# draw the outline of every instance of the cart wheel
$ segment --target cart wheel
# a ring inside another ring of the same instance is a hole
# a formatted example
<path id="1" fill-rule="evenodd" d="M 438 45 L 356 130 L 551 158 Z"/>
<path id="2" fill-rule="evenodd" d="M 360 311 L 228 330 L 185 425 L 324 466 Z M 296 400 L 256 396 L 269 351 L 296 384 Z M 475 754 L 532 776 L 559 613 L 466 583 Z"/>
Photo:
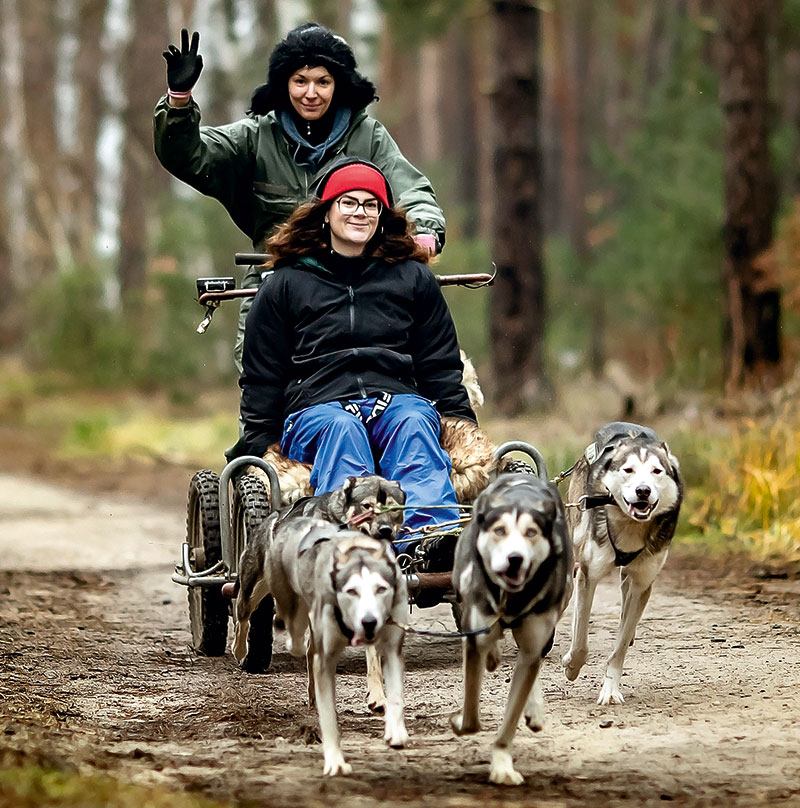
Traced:
<path id="1" fill-rule="evenodd" d="M 232 510 L 232 539 L 235 562 L 238 570 L 238 561 L 252 534 L 262 523 L 270 513 L 270 503 L 268 494 L 261 480 L 254 475 L 245 474 L 237 482 L 234 494 Z M 248 635 L 248 652 L 241 664 L 242 669 L 250 673 L 265 673 L 270 666 L 272 653 L 272 624 L 274 613 L 274 602 L 272 596 L 266 596 L 251 617 Z"/>
<path id="2" fill-rule="evenodd" d="M 193 571 L 206 570 L 221 559 L 220 523 L 219 518 L 219 476 L 211 470 L 201 470 L 194 475 L 189 486 L 187 513 L 187 539 Z M 222 596 L 220 586 L 197 586 L 188 588 L 189 617 L 192 636 L 192 644 L 195 651 L 206 656 L 222 656 L 225 652 L 228 625 L 229 601 Z"/>

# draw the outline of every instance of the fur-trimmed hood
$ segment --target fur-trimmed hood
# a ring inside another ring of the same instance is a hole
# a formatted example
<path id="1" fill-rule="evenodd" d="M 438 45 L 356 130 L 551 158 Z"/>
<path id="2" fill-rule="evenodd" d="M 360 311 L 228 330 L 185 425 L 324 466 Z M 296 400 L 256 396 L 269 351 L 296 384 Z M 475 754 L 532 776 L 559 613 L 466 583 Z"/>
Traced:
<path id="1" fill-rule="evenodd" d="M 318 23 L 308 22 L 293 29 L 274 48 L 270 57 L 266 83 L 256 88 L 252 94 L 249 113 L 263 115 L 274 109 L 288 108 L 288 79 L 295 71 L 306 66 L 312 67 L 323 66 L 331 72 L 335 81 L 333 104 L 337 107 L 348 107 L 354 111 L 361 110 L 376 98 L 376 89 L 373 83 L 359 73 L 353 51 L 344 39 Z"/>

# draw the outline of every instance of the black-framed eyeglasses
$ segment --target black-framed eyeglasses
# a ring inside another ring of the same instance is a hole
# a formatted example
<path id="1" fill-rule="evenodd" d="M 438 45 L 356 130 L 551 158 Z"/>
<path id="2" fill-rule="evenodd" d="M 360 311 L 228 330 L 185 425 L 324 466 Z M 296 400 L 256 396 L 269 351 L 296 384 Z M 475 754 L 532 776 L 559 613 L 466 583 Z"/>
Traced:
<path id="1" fill-rule="evenodd" d="M 379 200 L 374 198 L 361 202 L 352 197 L 342 196 L 336 200 L 338 210 L 344 215 L 355 215 L 361 207 L 365 215 L 372 218 L 379 216 L 382 210 L 383 206 Z"/>

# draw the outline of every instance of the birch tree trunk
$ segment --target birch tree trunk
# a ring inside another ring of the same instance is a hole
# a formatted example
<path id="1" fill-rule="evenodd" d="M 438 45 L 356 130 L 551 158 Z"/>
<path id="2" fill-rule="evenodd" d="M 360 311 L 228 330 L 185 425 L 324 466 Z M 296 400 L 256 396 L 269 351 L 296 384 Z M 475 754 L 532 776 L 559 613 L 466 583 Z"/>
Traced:
<path id="1" fill-rule="evenodd" d="M 492 342 L 495 404 L 501 415 L 512 416 L 531 408 L 542 408 L 551 399 L 551 387 L 545 372 L 543 342 L 546 315 L 544 274 L 542 256 L 541 185 L 539 114 L 540 71 L 539 56 L 540 10 L 526 0 L 494 0 L 492 4 L 495 26 L 495 85 L 492 97 L 495 126 L 494 172 L 496 189 L 494 225 L 494 250 L 497 266 L 497 280 L 492 294 L 490 333 Z"/>
<path id="2" fill-rule="evenodd" d="M 771 0 L 722 0 L 722 11 L 720 92 L 725 124 L 724 169 L 725 205 L 723 285 L 728 298 L 725 319 L 725 342 L 726 390 L 730 395 L 745 387 L 768 389 L 779 383 L 781 355 L 780 332 L 781 295 L 776 262 L 770 253 L 777 200 L 777 183 L 771 168 L 768 149 L 770 110 L 768 96 L 768 59 L 767 38 L 773 6 Z"/>
<path id="3" fill-rule="evenodd" d="M 20 291 L 28 286 L 25 251 L 27 197 L 24 179 L 24 166 L 26 155 L 23 139 L 24 121 L 24 109 L 22 85 L 22 65 L 20 7 L 18 0 L 0 0 L 0 79 L 3 89 L 0 95 L 0 198 L 0 279 L 4 292 L 0 299 L 0 347 L 9 347 L 17 343 L 21 336 L 18 319 Z"/>
<path id="4" fill-rule="evenodd" d="M 77 96 L 77 150 L 72 162 L 71 183 L 74 189 L 71 198 L 70 209 L 73 213 L 73 223 L 70 229 L 70 237 L 76 261 L 84 265 L 92 259 L 94 238 L 97 230 L 97 189 L 98 177 L 97 146 L 103 112 L 103 102 L 104 94 L 101 87 L 102 39 L 106 9 L 106 0 L 76 0 L 76 34 L 78 42 L 75 67 L 75 76 Z"/>

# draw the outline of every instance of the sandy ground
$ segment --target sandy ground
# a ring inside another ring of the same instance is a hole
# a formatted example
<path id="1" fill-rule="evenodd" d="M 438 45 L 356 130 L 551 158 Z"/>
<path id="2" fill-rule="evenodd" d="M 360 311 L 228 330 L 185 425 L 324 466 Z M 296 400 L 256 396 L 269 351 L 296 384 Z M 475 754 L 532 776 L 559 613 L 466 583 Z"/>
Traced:
<path id="1" fill-rule="evenodd" d="M 190 650 L 185 590 L 169 579 L 184 533 L 183 501 L 190 471 L 152 469 L 128 476 L 82 470 L 73 480 L 62 474 L 57 486 L 31 476 L 0 476 L 0 754 L 113 775 L 127 781 L 195 791 L 220 800 L 275 806 L 404 806 L 424 803 L 444 806 L 715 805 L 800 805 L 800 580 L 794 575 L 767 577 L 740 560 L 710 561 L 674 553 L 659 581 L 629 656 L 623 681 L 626 704 L 600 708 L 595 703 L 616 624 L 619 603 L 615 581 L 601 586 L 591 626 L 592 657 L 577 682 L 567 682 L 558 663 L 567 643 L 569 612 L 558 628 L 555 646 L 542 671 L 549 716 L 544 732 L 534 735 L 521 726 L 513 749 L 517 767 L 527 780 L 521 788 L 504 788 L 487 784 L 489 749 L 503 709 L 515 652 L 509 638 L 499 670 L 485 679 L 483 694 L 484 731 L 465 740 L 453 737 L 446 719 L 460 701 L 460 644 L 441 639 L 410 636 L 407 643 L 406 714 L 412 741 L 407 750 L 391 751 L 382 745 L 382 720 L 366 712 L 363 653 L 348 649 L 340 666 L 338 702 L 344 752 L 354 769 L 350 778 L 324 779 L 315 716 L 306 706 L 304 662 L 288 656 L 278 640 L 271 672 L 252 676 L 239 671 L 230 656 L 203 659 Z M 454 628 L 447 606 L 413 611 L 413 625 Z"/>

